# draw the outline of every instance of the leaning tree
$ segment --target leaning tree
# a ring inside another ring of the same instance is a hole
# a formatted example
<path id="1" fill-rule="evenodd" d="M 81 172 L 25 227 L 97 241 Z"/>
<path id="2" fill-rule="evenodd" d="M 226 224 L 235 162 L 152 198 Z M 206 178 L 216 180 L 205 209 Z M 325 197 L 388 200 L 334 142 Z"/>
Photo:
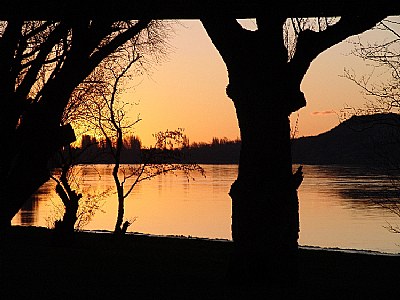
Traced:
<path id="1" fill-rule="evenodd" d="M 137 21 L 116 21 L 108 19 L 69 19 L 56 22 L 50 21 L 24 21 L 20 18 L 10 17 L 9 20 L 0 22 L 0 125 L 3 135 L 2 156 L 0 160 L 0 231 L 9 226 L 11 220 L 23 204 L 49 177 L 47 163 L 50 157 L 61 147 L 74 141 L 75 137 L 71 124 L 62 124 L 63 113 L 73 93 L 97 67 L 103 60 L 123 47 L 129 48 L 129 42 L 133 39 L 132 47 L 137 47 L 137 38 L 139 34 L 143 46 L 141 54 L 144 58 L 154 50 L 159 50 L 165 39 L 168 31 L 163 22 L 145 19 Z"/>

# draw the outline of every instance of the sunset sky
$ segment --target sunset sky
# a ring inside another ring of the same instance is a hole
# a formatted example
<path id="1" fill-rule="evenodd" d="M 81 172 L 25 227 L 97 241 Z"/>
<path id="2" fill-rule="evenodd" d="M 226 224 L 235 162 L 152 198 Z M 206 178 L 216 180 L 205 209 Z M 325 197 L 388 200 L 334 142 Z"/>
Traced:
<path id="1" fill-rule="evenodd" d="M 170 42 L 173 49 L 167 60 L 153 70 L 150 77 L 139 78 L 134 82 L 135 88 L 130 90 L 124 97 L 139 104 L 134 109 L 134 114 L 139 114 L 142 120 L 137 124 L 135 134 L 139 135 L 145 146 L 153 144 L 154 139 L 151 134 L 162 130 L 184 128 L 191 142 L 210 142 L 213 137 L 235 139 L 240 136 L 233 103 L 226 95 L 225 90 L 228 83 L 227 71 L 222 59 L 210 40 L 199 20 L 184 20 L 176 29 L 175 35 Z M 292 120 L 298 119 L 298 136 L 316 135 L 330 129 L 339 124 L 338 112 L 346 106 L 362 106 L 365 101 L 359 88 L 347 79 L 341 77 L 345 68 L 354 69 L 357 74 L 361 75 L 369 70 L 361 60 L 349 54 L 352 49 L 352 45 L 345 41 L 320 54 L 312 64 L 302 83 L 301 88 L 307 99 L 307 106 L 292 115 Z M 367 33 L 371 40 L 378 38 L 376 33 Z M 271 80 L 272 74 L 265 73 L 265 80 Z M 255 25 L 249 20 L 244 22 L 249 26 Z"/>

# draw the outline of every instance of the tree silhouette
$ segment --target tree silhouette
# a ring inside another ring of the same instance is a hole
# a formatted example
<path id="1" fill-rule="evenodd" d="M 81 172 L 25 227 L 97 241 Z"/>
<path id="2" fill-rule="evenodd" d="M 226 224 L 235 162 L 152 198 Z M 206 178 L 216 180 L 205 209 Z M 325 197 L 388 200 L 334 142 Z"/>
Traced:
<path id="1" fill-rule="evenodd" d="M 355 70 L 345 69 L 344 77 L 354 82 L 361 90 L 366 99 L 365 106 L 358 108 L 353 108 L 350 112 L 349 116 L 353 115 L 383 113 L 393 112 L 400 113 L 400 20 L 399 16 L 384 19 L 375 26 L 374 30 L 380 32 L 383 38 L 372 42 L 365 41 L 361 39 L 353 39 L 352 42 L 354 46 L 353 51 L 353 55 L 359 57 L 369 65 L 371 72 L 357 77 Z"/>
<path id="2" fill-rule="evenodd" d="M 360 39 L 353 40 L 354 48 L 353 54 L 362 59 L 372 67 L 372 72 L 361 76 L 357 76 L 354 70 L 345 70 L 344 77 L 349 79 L 359 87 L 366 98 L 365 106 L 351 108 L 347 107 L 342 110 L 342 118 L 345 120 L 353 116 L 367 115 L 371 115 L 370 119 L 375 121 L 369 126 L 388 126 L 387 133 L 381 135 L 379 140 L 371 139 L 374 147 L 374 152 L 380 163 L 381 172 L 387 174 L 388 178 L 392 184 L 392 187 L 387 189 L 387 197 L 385 194 L 380 200 L 372 199 L 373 202 L 400 217 L 400 197 L 393 197 L 393 191 L 398 196 L 400 176 L 399 178 L 400 162 L 398 158 L 395 154 L 399 152 L 399 142 L 400 128 L 398 122 L 398 118 L 400 111 L 400 16 L 393 16 L 383 20 L 376 25 L 374 29 L 383 33 L 384 39 L 371 42 L 364 41 Z M 396 233 L 400 233 L 400 226 L 388 223 L 387 228 L 390 232 Z"/>
<path id="3" fill-rule="evenodd" d="M 398 10 L 399 1 L 367 1 L 370 6 L 356 7 L 364 2 L 323 1 L 326 9 L 335 15 L 343 15 L 338 23 L 321 32 L 305 30 L 298 36 L 295 53 L 289 61 L 287 51 L 284 46 L 282 28 L 287 16 L 300 14 L 321 15 L 328 13 L 316 5 L 298 2 L 292 7 L 284 3 L 277 3 L 278 11 L 263 12 L 260 8 L 270 9 L 270 2 L 250 1 L 251 5 L 232 2 L 233 12 L 224 0 L 221 4 L 196 5 L 191 1 L 174 1 L 172 11 L 184 17 L 185 9 L 190 11 L 190 16 L 201 16 L 204 26 L 227 65 L 229 76 L 228 95 L 234 102 L 239 122 L 242 144 L 238 178 L 232 186 L 230 194 L 233 200 L 233 234 L 235 249 L 233 260 L 237 278 L 269 280 L 279 286 L 291 284 L 297 252 L 298 225 L 297 180 L 293 180 L 290 151 L 290 129 L 288 115 L 305 105 L 305 99 L 299 88 L 302 79 L 310 64 L 318 54 L 349 36 L 370 28 L 386 16 L 386 12 Z M 27 97 L 18 98 L 15 102 L 14 83 L 7 82 L 14 70 L 10 64 L 14 55 L 24 53 L 16 51 L 16 45 L 22 45 L 19 40 L 22 23 L 17 20 L 6 26 L 0 46 L 0 68 L 1 78 L 8 83 L 0 95 L 2 99 L 14 100 L 1 102 L 8 114 L 5 118 L 14 118 L 9 122 L 4 123 L 11 133 L 7 138 L 13 138 L 15 128 L 21 131 L 11 143 L 7 153 L 11 158 L 1 167 L 0 228 L 6 226 L 23 202 L 48 176 L 44 166 L 50 154 L 64 142 L 72 140 L 69 127 L 59 128 L 59 116 L 72 91 L 90 72 L 85 66 L 106 51 L 94 51 L 93 44 L 97 45 L 110 22 L 106 20 L 85 22 L 79 18 L 75 19 L 75 13 L 100 16 L 92 2 L 77 12 L 75 2 L 63 5 L 64 10 L 53 3 L 48 3 L 53 16 L 72 15 L 76 21 L 67 23 L 67 32 L 74 36 L 70 59 L 63 61 L 61 76 L 49 77 L 58 79 L 41 92 L 43 101 L 22 118 L 21 108 Z M 246 11 L 245 15 L 252 14 L 257 16 L 258 31 L 249 32 L 238 26 L 234 15 L 242 9 Z M 155 2 L 163 8 L 153 12 L 147 8 L 148 3 L 140 2 L 141 6 L 132 6 L 129 11 L 145 7 L 143 14 L 148 16 L 152 14 L 164 19 L 167 15 L 169 2 Z M 109 10 L 109 2 L 100 3 L 102 16 L 126 15 L 126 11 L 116 10 L 117 1 Z M 4 7 L 7 14 L 15 15 L 15 1 Z M 43 17 L 43 7 L 33 5 L 33 12 Z M 111 45 L 102 43 L 104 50 L 117 49 Z M 145 27 L 150 23 L 143 21 L 133 28 Z M 17 181 L 29 184 L 20 190 Z M 25 15 L 32 17 L 32 13 L 23 6 Z M 361 10 L 365 15 L 354 14 Z M 209 8 L 218 8 L 217 12 Z"/>
<path id="4" fill-rule="evenodd" d="M 244 29 L 234 18 L 210 17 L 201 19 L 205 29 L 222 57 L 227 67 L 229 79 L 227 94 L 234 102 L 240 129 L 242 143 L 240 157 L 238 178 L 233 184 L 230 191 L 232 202 L 232 233 L 235 249 L 232 261 L 230 275 L 234 282 L 267 282 L 271 288 L 293 288 L 296 278 L 299 224 L 297 188 L 302 176 L 300 169 L 294 177 L 292 172 L 289 115 L 307 104 L 300 88 L 300 84 L 311 62 L 322 52 L 352 35 L 360 33 L 372 27 L 385 17 L 380 15 L 343 16 L 331 26 L 328 21 L 324 27 L 312 26 L 302 29 L 297 27 L 294 51 L 288 51 L 287 38 L 283 29 L 288 19 L 282 15 L 264 15 L 260 12 L 256 20 L 258 29 L 254 31 Z"/>
<path id="5" fill-rule="evenodd" d="M 142 20 L 136 21 L 90 20 L 64 20 L 59 22 L 47 21 L 22 21 L 18 17 L 0 23 L 0 75 L 2 82 L 0 89 L 1 106 L 0 119 L 4 143 L 3 154 L 0 164 L 0 228 L 7 227 L 24 202 L 49 178 L 47 163 L 50 157 L 59 149 L 75 140 L 75 136 L 70 124 L 63 124 L 62 120 L 66 105 L 76 100 L 86 92 L 94 92 L 93 83 L 82 84 L 104 59 L 112 55 L 112 61 L 118 62 L 118 55 L 138 45 L 137 40 L 140 40 L 142 61 L 147 59 L 156 50 L 162 49 L 167 33 L 166 27 L 161 21 Z"/>
<path id="6" fill-rule="evenodd" d="M 77 149 L 68 145 L 58 152 L 54 159 L 50 177 L 56 182 L 55 191 L 61 201 L 62 206 L 54 204 L 55 210 L 53 215 L 47 218 L 50 227 L 54 227 L 54 239 L 56 243 L 65 244 L 70 244 L 73 234 L 76 230 L 80 230 L 90 222 L 95 214 L 101 207 L 106 196 L 110 193 L 110 188 L 100 192 L 90 193 L 80 188 L 80 183 L 83 178 L 81 174 L 85 167 L 83 166 L 78 166 L 81 157 L 88 151 L 97 146 L 97 140 L 84 135 L 84 137 L 81 148 Z M 96 155 L 91 155 L 92 163 L 94 163 Z M 54 166 L 60 167 L 58 170 L 54 170 Z"/>
<path id="7" fill-rule="evenodd" d="M 134 159 L 139 163 L 132 165 L 126 165 L 122 163 L 122 156 L 124 148 L 124 141 L 128 135 L 132 133 L 136 124 L 142 120 L 138 117 L 135 121 L 130 118 L 128 112 L 129 103 L 124 102 L 121 98 L 121 94 L 124 90 L 130 69 L 140 57 L 135 51 L 116 67 L 102 69 L 110 73 L 111 79 L 106 82 L 105 87 L 82 103 L 81 116 L 88 126 L 96 132 L 100 132 L 105 144 L 104 150 L 111 158 L 113 165 L 112 174 L 116 190 L 118 205 L 114 234 L 124 234 L 134 220 L 124 221 L 125 201 L 130 195 L 136 185 L 145 180 L 149 180 L 157 176 L 181 170 L 187 178 L 191 178 L 191 171 L 197 171 L 204 176 L 204 170 L 198 164 L 188 163 L 183 160 L 184 156 L 180 148 L 186 145 L 187 139 L 182 130 L 160 132 L 154 135 L 156 140 L 155 145 L 147 151 L 135 152 L 141 156 Z M 137 144 L 137 140 L 131 138 L 131 144 Z M 96 80 L 95 74 L 92 80 Z"/>

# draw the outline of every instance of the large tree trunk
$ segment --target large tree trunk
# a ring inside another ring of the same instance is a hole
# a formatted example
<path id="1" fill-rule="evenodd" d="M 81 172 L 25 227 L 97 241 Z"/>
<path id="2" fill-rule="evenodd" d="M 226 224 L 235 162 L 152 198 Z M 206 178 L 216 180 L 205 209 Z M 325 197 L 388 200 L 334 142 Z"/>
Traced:
<path id="1" fill-rule="evenodd" d="M 227 93 L 235 105 L 242 141 L 238 178 L 232 186 L 230 193 L 232 200 L 232 232 L 234 244 L 234 252 L 229 276 L 236 283 L 261 283 L 272 289 L 295 291 L 297 273 L 297 261 L 299 225 L 299 219 L 297 189 L 302 181 L 301 169 L 293 175 L 292 168 L 289 115 L 306 104 L 304 96 L 300 89 L 300 84 L 311 62 L 322 52 L 351 35 L 360 33 L 374 26 L 383 16 L 368 15 L 352 16 L 342 16 L 339 22 L 321 32 L 306 30 L 300 33 L 297 39 L 296 50 L 289 62 L 288 51 L 284 44 L 283 25 L 287 19 L 282 15 L 272 13 L 263 15 L 261 11 L 257 19 L 257 31 L 244 30 L 235 19 L 221 17 L 202 19 L 203 25 L 227 66 L 229 79 Z"/>
<path id="2" fill-rule="evenodd" d="M 272 94 L 260 93 L 251 93 L 245 97 L 236 94 L 228 87 L 228 94 L 235 104 L 240 129 L 242 144 L 240 156 L 238 179 L 232 184 L 230 192 L 232 200 L 232 236 L 234 243 L 234 250 L 228 275 L 232 285 L 241 287 L 247 297 L 252 294 L 275 297 L 279 295 L 283 299 L 295 297 L 297 288 L 298 268 L 299 209 L 297 191 L 302 179 L 302 173 L 293 174 L 292 169 L 290 124 L 287 109 L 283 104 L 288 102 L 287 98 L 291 94 L 288 89 L 274 92 L 274 86 L 259 90 L 269 90 Z"/>
<path id="3" fill-rule="evenodd" d="M 241 283 L 266 287 L 269 292 L 294 287 L 297 269 L 297 263 L 299 220 L 297 190 L 298 184 L 294 184 L 292 169 L 289 114 L 305 105 L 304 95 L 299 91 L 299 81 L 288 72 L 287 61 L 287 51 L 282 42 L 282 25 L 285 19 L 271 20 L 270 24 L 255 32 L 244 31 L 235 20 L 224 19 L 223 26 L 216 20 L 203 20 L 203 24 L 212 40 L 225 62 L 228 70 L 229 82 L 227 93 L 234 103 L 239 124 L 242 144 L 240 156 L 238 178 L 231 187 L 230 194 L 232 201 L 232 235 L 234 243 L 234 251 L 229 273 L 230 280 L 235 284 Z M 263 41 L 268 41 L 268 44 L 260 45 Z"/>
<path id="4" fill-rule="evenodd" d="M 274 87 L 259 90 L 268 90 L 272 92 L 270 95 L 252 92 L 247 94 L 234 92 L 244 89 L 248 90 L 245 85 L 241 88 L 228 86 L 228 94 L 235 104 L 240 129 L 242 144 L 240 158 L 238 178 L 231 187 L 230 194 L 232 201 L 232 235 L 234 243 L 234 253 L 230 273 L 231 278 L 236 282 L 268 284 L 270 288 L 293 287 L 297 274 L 297 259 L 299 224 L 297 189 L 298 185 L 295 181 L 292 172 L 290 136 L 290 126 L 287 109 L 278 103 L 286 103 L 287 91 L 282 90 L 281 93 L 273 93 Z"/>

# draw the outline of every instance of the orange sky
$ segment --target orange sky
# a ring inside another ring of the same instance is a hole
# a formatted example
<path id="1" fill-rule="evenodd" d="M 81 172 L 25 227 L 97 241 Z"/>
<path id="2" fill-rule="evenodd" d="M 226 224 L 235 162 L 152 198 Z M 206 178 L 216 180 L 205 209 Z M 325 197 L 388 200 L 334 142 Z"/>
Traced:
<path id="1" fill-rule="evenodd" d="M 139 135 L 143 143 L 147 146 L 153 143 L 152 133 L 168 129 L 184 128 L 191 142 L 209 142 L 214 137 L 234 139 L 240 136 L 234 107 L 230 99 L 226 95 L 225 90 L 228 80 L 226 68 L 219 54 L 212 44 L 200 22 L 196 20 L 180 21 L 184 26 L 176 26 L 176 35 L 170 42 L 174 49 L 167 60 L 151 72 L 151 78 L 138 78 L 134 88 L 125 95 L 126 99 L 140 103 L 135 108 L 134 115 L 140 114 L 142 120 L 137 124 L 135 134 Z M 307 98 L 307 106 L 292 115 L 293 120 L 299 115 L 298 127 L 300 136 L 315 135 L 326 131 L 339 124 L 338 115 L 334 114 L 347 105 L 352 106 L 361 106 L 365 101 L 358 88 L 347 79 L 340 77 L 343 73 L 344 68 L 352 68 L 360 75 L 366 70 L 365 65 L 349 53 L 352 47 L 345 41 L 329 49 L 323 53 L 313 62 L 302 83 L 301 88 Z"/>

